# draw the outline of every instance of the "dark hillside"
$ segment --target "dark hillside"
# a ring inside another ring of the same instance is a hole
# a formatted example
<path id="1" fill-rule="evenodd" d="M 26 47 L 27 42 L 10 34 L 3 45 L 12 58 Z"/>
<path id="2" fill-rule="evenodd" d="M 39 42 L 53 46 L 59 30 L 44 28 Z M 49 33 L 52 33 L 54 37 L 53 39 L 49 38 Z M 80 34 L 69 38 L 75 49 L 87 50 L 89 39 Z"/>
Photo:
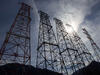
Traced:
<path id="1" fill-rule="evenodd" d="M 100 63 L 99 62 L 93 61 L 94 62 L 90 62 L 92 63 L 90 64 L 86 67 L 83 68 L 79 70 L 72 74 L 75 75 L 100 75 Z"/>
<path id="2" fill-rule="evenodd" d="M 49 70 L 36 68 L 32 66 L 28 65 L 26 65 L 15 63 L 11 63 L 13 64 L 8 64 L 1 66 L 0 67 L 0 75 L 63 75 Z"/>

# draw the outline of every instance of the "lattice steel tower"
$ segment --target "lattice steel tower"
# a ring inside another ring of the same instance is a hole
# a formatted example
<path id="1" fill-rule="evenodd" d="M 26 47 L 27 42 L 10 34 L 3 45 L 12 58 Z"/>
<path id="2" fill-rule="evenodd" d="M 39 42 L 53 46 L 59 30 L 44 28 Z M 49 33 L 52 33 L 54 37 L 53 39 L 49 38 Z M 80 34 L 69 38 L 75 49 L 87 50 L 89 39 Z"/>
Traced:
<path id="1" fill-rule="evenodd" d="M 30 26 L 29 24 L 31 20 L 30 15 L 30 8 L 32 8 L 28 5 L 24 3 L 21 3 L 21 8 L 20 8 L 16 17 L 9 31 L 6 36 L 5 40 L 0 50 L 0 64 L 13 63 L 29 64 L 31 63 L 31 55 L 30 40 Z"/>
<path id="2" fill-rule="evenodd" d="M 86 35 L 89 40 L 94 51 L 94 54 L 96 58 L 96 61 L 100 61 L 100 49 L 94 41 L 91 36 L 85 28 L 82 29 L 84 34 L 86 34 Z"/>
<path id="3" fill-rule="evenodd" d="M 56 37 L 55 37 L 53 29 L 51 24 L 49 18 L 48 14 L 45 13 L 41 11 L 39 11 L 40 17 L 40 23 L 39 30 L 38 43 L 37 54 L 36 67 L 38 67 L 44 69 L 48 69 L 53 71 L 62 73 L 65 72 L 66 74 L 66 69 L 64 68 L 66 68 L 64 64 L 62 56 L 59 54 L 60 50 L 56 40 Z"/>
<path id="4" fill-rule="evenodd" d="M 92 56 L 88 50 L 85 45 L 82 41 L 80 37 L 79 37 L 75 31 L 74 30 L 71 34 L 67 32 L 64 26 L 63 25 L 62 21 L 56 18 L 54 18 L 56 25 L 56 29 L 57 37 L 61 52 L 60 54 L 63 55 L 65 65 L 66 65 L 68 73 L 68 75 L 70 75 L 77 70 L 78 70 L 83 67 L 90 63 L 93 59 Z"/>

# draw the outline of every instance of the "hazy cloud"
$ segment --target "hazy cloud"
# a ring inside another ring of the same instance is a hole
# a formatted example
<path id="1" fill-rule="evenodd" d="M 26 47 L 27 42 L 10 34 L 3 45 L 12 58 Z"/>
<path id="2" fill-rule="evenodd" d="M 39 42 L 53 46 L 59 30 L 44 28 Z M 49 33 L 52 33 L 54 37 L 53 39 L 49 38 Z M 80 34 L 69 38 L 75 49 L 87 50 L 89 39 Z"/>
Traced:
<path id="1" fill-rule="evenodd" d="M 54 16 L 59 18 L 59 19 L 63 20 L 64 23 L 67 23 L 73 25 L 75 30 L 77 30 L 77 29 L 81 22 L 82 23 L 84 20 L 85 16 L 91 13 L 91 7 L 97 3 L 99 1 L 97 0 L 93 1 L 95 0 L 35 0 L 36 4 L 38 8 L 39 9 L 40 9 L 46 12 L 52 16 L 54 17 Z"/>

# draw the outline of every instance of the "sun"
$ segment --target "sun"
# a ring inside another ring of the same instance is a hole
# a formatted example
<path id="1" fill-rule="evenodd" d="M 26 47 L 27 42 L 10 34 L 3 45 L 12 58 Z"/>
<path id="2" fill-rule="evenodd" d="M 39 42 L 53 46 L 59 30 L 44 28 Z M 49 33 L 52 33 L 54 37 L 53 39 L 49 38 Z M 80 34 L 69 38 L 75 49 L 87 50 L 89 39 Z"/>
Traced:
<path id="1" fill-rule="evenodd" d="M 66 31 L 70 34 L 72 34 L 74 31 L 72 26 L 68 24 L 66 24 L 65 27 Z"/>

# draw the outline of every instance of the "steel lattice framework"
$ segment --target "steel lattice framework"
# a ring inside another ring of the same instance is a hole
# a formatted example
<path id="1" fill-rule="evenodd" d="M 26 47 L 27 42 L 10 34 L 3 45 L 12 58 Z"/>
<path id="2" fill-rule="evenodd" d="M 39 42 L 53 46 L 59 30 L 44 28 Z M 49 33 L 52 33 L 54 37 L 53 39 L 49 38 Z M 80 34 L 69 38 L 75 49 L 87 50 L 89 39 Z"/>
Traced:
<path id="1" fill-rule="evenodd" d="M 86 35 L 89 40 L 94 51 L 94 54 L 96 58 L 96 61 L 100 61 L 100 49 L 94 41 L 91 36 L 85 28 L 82 29 L 84 34 L 86 34 Z"/>
<path id="2" fill-rule="evenodd" d="M 56 29 L 57 37 L 61 52 L 60 54 L 63 56 L 64 60 L 64 62 L 67 68 L 67 73 L 68 71 L 67 75 L 69 75 L 76 71 L 77 70 L 78 70 L 83 67 L 90 63 L 93 59 L 94 60 L 92 56 L 88 50 L 85 45 L 82 41 L 80 37 L 79 37 L 75 31 L 72 31 L 74 32 L 70 34 L 68 33 L 63 25 L 62 21 L 56 18 L 54 18 L 56 25 Z"/>
<path id="3" fill-rule="evenodd" d="M 9 31 L 6 36 L 5 40 L 0 50 L 0 64 L 13 63 L 18 63 L 27 64 L 31 64 L 31 55 L 30 40 L 30 26 L 29 24 L 31 20 L 30 15 L 30 9 L 31 7 L 24 3 L 21 3 L 21 8 L 20 8 L 16 17 Z"/>
<path id="4" fill-rule="evenodd" d="M 36 66 L 40 68 L 48 69 L 54 71 L 62 73 L 65 72 L 66 74 L 66 69 L 64 68 L 66 68 L 64 64 L 62 56 L 58 53 L 60 53 L 60 50 L 56 40 L 56 37 L 55 37 L 53 29 L 50 22 L 48 14 L 45 13 L 41 11 L 39 11 L 40 17 L 40 22 L 39 31 L 38 42 L 37 55 L 37 59 Z"/>

